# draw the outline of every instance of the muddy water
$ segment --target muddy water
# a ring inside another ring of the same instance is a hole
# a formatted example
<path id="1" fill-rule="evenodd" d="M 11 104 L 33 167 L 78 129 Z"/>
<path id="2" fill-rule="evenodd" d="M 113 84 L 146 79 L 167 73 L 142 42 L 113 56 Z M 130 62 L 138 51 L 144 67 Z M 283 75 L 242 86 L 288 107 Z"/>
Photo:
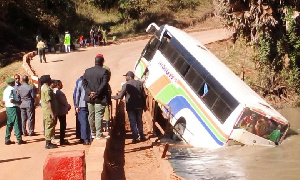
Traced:
<path id="1" fill-rule="evenodd" d="M 280 113 L 287 118 L 291 125 L 292 131 L 289 132 L 289 136 L 284 140 L 282 144 L 276 147 L 246 146 L 243 147 L 239 146 L 234 146 L 226 147 L 216 150 L 210 150 L 191 148 L 193 149 L 178 149 L 170 148 L 171 154 L 170 161 L 177 175 L 178 175 L 186 179 L 213 179 L 236 180 L 234 179 L 265 180 L 269 179 L 276 180 L 292 180 L 300 179 L 300 108 L 291 108 L 289 109 L 284 109 L 280 110 Z"/>

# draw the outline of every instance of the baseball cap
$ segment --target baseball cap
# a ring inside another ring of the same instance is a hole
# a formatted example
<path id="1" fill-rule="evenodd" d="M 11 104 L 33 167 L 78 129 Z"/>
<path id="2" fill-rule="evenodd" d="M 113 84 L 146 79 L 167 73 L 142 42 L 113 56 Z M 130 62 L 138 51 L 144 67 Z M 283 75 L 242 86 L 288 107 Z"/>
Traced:
<path id="1" fill-rule="evenodd" d="M 101 54 L 97 54 L 96 57 L 100 57 L 104 58 L 105 57 Z"/>
<path id="2" fill-rule="evenodd" d="M 128 71 L 125 75 L 122 76 L 128 76 L 134 78 L 134 73 L 132 71 Z"/>
<path id="3" fill-rule="evenodd" d="M 14 81 L 14 79 L 9 77 L 10 78 L 6 78 L 6 83 L 13 83 Z"/>

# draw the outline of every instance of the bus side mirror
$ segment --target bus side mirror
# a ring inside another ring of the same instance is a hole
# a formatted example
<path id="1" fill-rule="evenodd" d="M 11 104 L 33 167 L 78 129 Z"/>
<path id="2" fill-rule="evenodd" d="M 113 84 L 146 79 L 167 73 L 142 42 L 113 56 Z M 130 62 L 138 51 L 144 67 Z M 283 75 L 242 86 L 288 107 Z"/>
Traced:
<path id="1" fill-rule="evenodd" d="M 149 24 L 146 30 L 147 33 L 149 33 L 153 31 L 155 32 L 155 31 L 159 30 L 159 28 L 155 23 L 151 23 L 150 26 Z"/>

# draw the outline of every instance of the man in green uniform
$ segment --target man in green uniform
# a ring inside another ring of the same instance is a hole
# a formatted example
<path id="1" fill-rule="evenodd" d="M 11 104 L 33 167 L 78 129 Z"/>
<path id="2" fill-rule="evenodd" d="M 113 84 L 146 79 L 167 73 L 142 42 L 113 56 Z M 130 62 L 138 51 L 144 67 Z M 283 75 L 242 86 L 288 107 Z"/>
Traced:
<path id="1" fill-rule="evenodd" d="M 57 147 L 56 145 L 51 143 L 51 139 L 54 135 L 55 131 L 56 119 L 56 112 L 57 106 L 55 96 L 52 89 L 49 87 L 51 83 L 51 80 L 50 75 L 43 75 L 40 80 L 41 80 L 42 87 L 41 92 L 41 103 L 42 107 L 44 124 L 45 128 L 45 136 L 46 144 L 45 148 L 48 149 L 56 148 Z"/>
<path id="2" fill-rule="evenodd" d="M 3 101 L 5 102 L 7 118 L 6 132 L 5 139 L 5 145 L 15 144 L 14 143 L 14 142 L 10 140 L 11 132 L 14 127 L 14 129 L 15 135 L 17 139 L 19 145 L 21 144 L 25 144 L 26 142 L 22 140 L 19 124 L 20 117 L 18 114 L 19 109 L 18 105 L 22 104 L 21 103 L 21 101 L 16 93 L 16 92 L 13 86 L 15 85 L 14 79 L 12 78 L 7 78 L 6 81 L 8 85 L 4 91 L 3 94 Z"/>

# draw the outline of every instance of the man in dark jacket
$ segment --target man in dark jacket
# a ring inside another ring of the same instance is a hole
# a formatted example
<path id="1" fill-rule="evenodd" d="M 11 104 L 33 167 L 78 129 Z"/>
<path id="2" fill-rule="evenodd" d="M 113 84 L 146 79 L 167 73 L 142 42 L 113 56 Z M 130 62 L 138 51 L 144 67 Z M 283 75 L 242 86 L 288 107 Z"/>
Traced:
<path id="1" fill-rule="evenodd" d="M 87 69 L 86 70 L 83 76 L 83 81 L 82 83 L 85 90 L 85 95 L 84 99 L 87 103 L 88 107 L 89 115 L 88 117 L 91 130 L 92 137 L 98 139 L 102 136 L 102 132 L 101 128 L 102 124 L 102 118 L 104 113 L 105 107 L 106 106 L 108 101 L 107 97 L 108 85 L 107 87 L 109 75 L 107 70 L 103 68 L 104 58 L 100 56 L 96 56 L 95 59 L 95 66 Z"/>
<path id="2" fill-rule="evenodd" d="M 134 79 L 134 74 L 132 71 L 128 71 L 125 76 L 126 76 L 126 81 L 127 81 L 122 87 L 122 89 L 118 96 L 112 96 L 112 99 L 122 99 L 125 95 L 126 106 L 126 110 L 129 118 L 131 130 L 133 135 L 133 140 L 132 142 L 134 143 L 138 141 L 140 136 L 140 140 L 145 140 L 145 135 L 144 137 L 143 130 L 142 113 L 145 106 L 145 95 L 142 82 L 135 80 Z"/>
<path id="3" fill-rule="evenodd" d="M 26 135 L 33 136 L 34 134 L 34 123 L 35 125 L 34 118 L 35 120 L 34 115 L 35 108 L 34 103 L 34 99 L 36 96 L 36 92 L 33 86 L 28 84 L 29 80 L 28 75 L 27 77 L 26 75 L 22 77 L 22 81 L 23 83 L 19 86 L 18 86 L 16 90 L 18 95 L 20 96 L 22 103 L 20 104 L 22 123 L 22 132 L 24 136 L 28 136 Z M 28 124 L 29 134 L 27 133 L 26 126 L 26 121 L 28 121 Z"/>

